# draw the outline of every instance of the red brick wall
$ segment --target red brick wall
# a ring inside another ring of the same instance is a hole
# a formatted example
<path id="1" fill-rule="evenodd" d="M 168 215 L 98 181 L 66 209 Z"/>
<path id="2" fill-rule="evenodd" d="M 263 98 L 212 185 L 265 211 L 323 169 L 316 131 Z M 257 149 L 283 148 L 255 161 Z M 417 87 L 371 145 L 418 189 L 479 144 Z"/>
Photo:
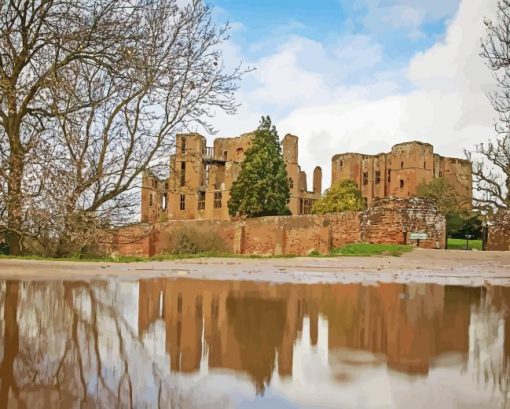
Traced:
<path id="1" fill-rule="evenodd" d="M 427 248 L 445 248 L 445 219 L 430 200 L 414 198 L 408 199 L 386 198 L 375 201 L 373 206 L 364 212 L 350 212 L 322 215 L 282 216 L 227 221 L 207 220 L 173 221 L 154 226 L 151 232 L 137 242 L 114 239 L 112 245 L 119 254 L 142 254 L 151 255 L 168 252 L 171 248 L 173 235 L 180 229 L 188 228 L 198 232 L 200 237 L 219 239 L 224 243 L 225 251 L 243 254 L 276 255 L 307 255 L 314 250 L 325 255 L 333 248 L 356 242 L 387 243 L 403 244 L 412 232 L 427 233 L 429 239 L 421 241 L 420 246 Z M 130 232 L 123 232 L 123 236 L 128 236 Z"/>
<path id="2" fill-rule="evenodd" d="M 426 233 L 428 237 L 424 240 L 420 240 L 420 247 L 429 248 L 445 248 L 446 232 L 446 223 L 445 218 L 437 209 L 433 200 L 413 197 L 408 199 L 394 198 L 385 198 L 374 201 L 373 205 L 362 215 L 361 230 L 362 230 L 361 239 L 364 242 L 376 243 L 409 244 L 417 244 L 416 240 L 410 240 L 411 233 Z"/>
<path id="3" fill-rule="evenodd" d="M 331 241 L 332 248 L 336 248 L 344 246 L 345 244 L 359 242 L 361 241 L 361 217 L 363 213 L 359 212 L 344 212 L 330 215 L 331 228 L 332 232 L 332 243 Z"/>
<path id="4" fill-rule="evenodd" d="M 126 227 L 113 233 L 109 232 L 98 237 L 98 241 L 102 246 L 103 250 L 106 255 L 118 254 L 122 255 L 141 256 L 154 255 L 153 243 L 154 233 L 157 229 L 157 225 L 139 224 L 132 226 Z"/>
<path id="5" fill-rule="evenodd" d="M 222 244 L 225 248 L 225 251 L 232 251 L 233 247 L 235 225 L 231 221 L 213 220 L 182 220 L 168 222 L 158 225 L 152 239 L 153 243 L 154 254 L 164 254 L 170 250 L 172 243 L 172 238 L 180 231 L 193 230 L 196 235 L 199 236 L 202 242 L 207 244 L 208 241 L 221 240 Z"/>
<path id="6" fill-rule="evenodd" d="M 496 251 L 510 251 L 510 211 L 499 211 L 492 219 L 489 223 L 488 230 L 487 250 Z"/>

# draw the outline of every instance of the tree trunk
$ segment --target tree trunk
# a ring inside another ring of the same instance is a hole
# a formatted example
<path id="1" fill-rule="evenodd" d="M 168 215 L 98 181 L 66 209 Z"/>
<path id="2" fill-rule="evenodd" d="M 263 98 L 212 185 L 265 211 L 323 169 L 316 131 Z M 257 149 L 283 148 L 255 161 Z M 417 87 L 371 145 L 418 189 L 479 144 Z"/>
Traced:
<path id="1" fill-rule="evenodd" d="M 23 251 L 22 242 L 22 210 L 23 204 L 22 181 L 24 169 L 24 160 L 21 146 L 17 143 L 11 143 L 11 155 L 9 163 L 8 191 L 7 196 L 7 228 L 8 232 L 7 237 L 9 249 L 11 255 L 21 255 Z M 19 141 L 16 136 L 10 140 Z"/>

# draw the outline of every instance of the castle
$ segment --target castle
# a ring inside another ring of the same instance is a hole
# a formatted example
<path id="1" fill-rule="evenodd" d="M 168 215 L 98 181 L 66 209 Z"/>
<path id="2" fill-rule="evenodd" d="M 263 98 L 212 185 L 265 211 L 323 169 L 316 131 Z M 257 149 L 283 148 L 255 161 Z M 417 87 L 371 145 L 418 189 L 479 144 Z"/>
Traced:
<path id="1" fill-rule="evenodd" d="M 472 199 L 472 166 L 470 161 L 456 158 L 443 157 L 433 152 L 433 145 L 426 143 L 415 141 L 394 145 L 389 153 L 383 153 L 376 155 L 368 155 L 356 153 L 336 154 L 332 159 L 332 183 L 345 179 L 352 179 L 361 191 L 367 205 L 371 204 L 374 199 L 392 196 L 405 198 L 416 195 L 419 184 L 428 183 L 437 177 L 444 178 L 453 188 L 460 203 L 464 206 L 470 208 Z"/>
<path id="2" fill-rule="evenodd" d="M 196 133 L 176 135 L 176 151 L 170 158 L 170 174 L 168 179 L 162 180 L 147 172 L 143 175 L 142 186 L 141 221 L 145 224 L 168 220 L 226 220 L 230 218 L 227 205 L 233 183 L 239 175 L 246 150 L 251 146 L 254 133 L 249 133 L 233 138 L 215 138 L 212 148 L 207 146 L 205 137 Z M 351 179 L 357 184 L 367 205 L 377 198 L 392 196 L 405 198 L 415 196 L 420 183 L 427 183 L 437 177 L 442 177 L 453 187 L 457 196 L 467 208 L 471 206 L 472 190 L 471 162 L 462 159 L 443 157 L 434 153 L 431 144 L 414 141 L 394 145 L 389 153 L 370 155 L 355 153 L 336 154 L 332 159 L 332 184 L 343 179 Z M 306 174 L 298 165 L 298 136 L 287 134 L 281 142 L 283 157 L 288 175 L 291 195 L 288 207 L 293 215 L 310 214 L 314 202 L 320 198 L 322 190 L 322 170 L 318 165 L 313 171 L 313 189 L 308 191 Z"/>
<path id="3" fill-rule="evenodd" d="M 205 137 L 196 133 L 176 135 L 176 151 L 170 158 L 170 174 L 168 179 L 161 180 L 147 172 L 143 176 L 142 191 L 141 222 L 152 223 L 165 220 L 182 220 L 205 219 L 227 220 L 230 218 L 227 205 L 233 183 L 239 175 L 246 150 L 251 146 L 254 133 L 249 133 L 233 138 L 216 138 L 212 147 L 207 147 Z M 298 163 L 298 136 L 287 134 L 281 142 L 283 157 L 289 178 L 290 194 L 289 209 L 293 215 L 307 214 L 311 212 L 314 201 L 320 198 L 322 189 L 322 171 L 320 167 L 316 167 L 313 174 L 313 191 L 308 190 L 306 173 L 302 171 Z"/>

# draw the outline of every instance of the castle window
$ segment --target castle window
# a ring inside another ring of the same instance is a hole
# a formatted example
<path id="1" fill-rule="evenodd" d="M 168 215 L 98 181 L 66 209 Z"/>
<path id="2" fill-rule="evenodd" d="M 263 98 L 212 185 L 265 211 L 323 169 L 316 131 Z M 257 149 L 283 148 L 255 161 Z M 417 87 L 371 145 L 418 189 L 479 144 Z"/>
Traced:
<path id="1" fill-rule="evenodd" d="M 375 171 L 375 183 L 378 184 L 380 183 L 381 179 L 381 172 L 379 171 Z"/>
<path id="2" fill-rule="evenodd" d="M 161 196 L 161 205 L 162 209 L 166 210 L 167 208 L 167 195 L 166 193 L 162 195 Z"/>
<path id="3" fill-rule="evenodd" d="M 206 164 L 205 167 L 205 185 L 206 187 L 209 186 L 209 172 L 210 168 L 209 164 Z"/>
<path id="4" fill-rule="evenodd" d="M 304 210 L 305 214 L 309 214 L 311 213 L 312 205 L 313 203 L 311 199 L 305 199 Z"/>
<path id="5" fill-rule="evenodd" d="M 402 160 L 401 165 L 401 169 L 405 168 L 404 167 L 404 163 Z"/>
<path id="6" fill-rule="evenodd" d="M 424 169 L 426 169 L 426 161 L 424 161 L 423 164 Z"/>
<path id="7" fill-rule="evenodd" d="M 224 151 L 223 154 L 223 160 L 226 161 L 227 161 L 228 157 L 228 151 Z"/>
<path id="8" fill-rule="evenodd" d="M 235 156 L 237 161 L 241 161 L 243 159 L 244 151 L 242 148 L 238 148 L 236 151 Z"/>
<path id="9" fill-rule="evenodd" d="M 222 192 L 215 192 L 214 195 L 214 208 L 221 208 L 222 206 Z"/>
<path id="10" fill-rule="evenodd" d="M 389 184 L 391 181 L 391 169 L 388 169 L 388 174 L 387 179 Z"/>
<path id="11" fill-rule="evenodd" d="M 181 138 L 181 153 L 185 153 L 186 151 L 186 142 L 185 138 Z"/>
<path id="12" fill-rule="evenodd" d="M 363 185 L 368 185 L 368 172 L 364 172 L 363 175 Z"/>
<path id="13" fill-rule="evenodd" d="M 293 189 L 294 185 L 293 179 L 291 178 L 289 178 L 289 188 L 292 189 Z"/>
<path id="14" fill-rule="evenodd" d="M 364 207 L 367 208 L 368 206 L 368 199 L 367 197 L 363 197 Z"/>
<path id="15" fill-rule="evenodd" d="M 404 180 L 401 179 L 400 182 L 400 188 L 402 189 L 404 186 Z"/>
<path id="16" fill-rule="evenodd" d="M 201 190 L 198 194 L 198 210 L 204 210 L 205 208 L 205 203 L 206 193 L 202 191 Z"/>
<path id="17" fill-rule="evenodd" d="M 315 202 L 311 199 L 301 198 L 300 201 L 300 209 L 299 213 L 302 214 L 310 214 L 313 206 L 313 202 Z"/>
<path id="18" fill-rule="evenodd" d="M 442 177 L 443 176 L 443 172 L 441 171 L 439 171 L 439 177 Z"/>
<path id="19" fill-rule="evenodd" d="M 153 205 L 153 194 L 151 193 L 149 193 L 149 206 L 152 207 Z"/>
<path id="20" fill-rule="evenodd" d="M 344 167 L 343 166 L 343 160 L 341 160 L 340 163 L 340 168 Z"/>
<path id="21" fill-rule="evenodd" d="M 181 187 L 185 185 L 186 167 L 186 162 L 181 162 L 180 182 Z"/>
<path id="22" fill-rule="evenodd" d="M 180 210 L 183 211 L 185 210 L 185 195 L 180 195 Z"/>

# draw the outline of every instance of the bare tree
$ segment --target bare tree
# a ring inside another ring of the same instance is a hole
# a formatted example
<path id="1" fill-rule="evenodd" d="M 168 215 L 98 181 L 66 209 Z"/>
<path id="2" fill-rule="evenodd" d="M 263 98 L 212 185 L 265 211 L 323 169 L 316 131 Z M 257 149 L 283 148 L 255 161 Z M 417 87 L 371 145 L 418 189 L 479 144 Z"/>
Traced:
<path id="1" fill-rule="evenodd" d="M 28 236 L 50 238 L 57 242 L 57 253 L 64 254 L 69 243 L 84 242 L 83 238 L 99 227 L 126 222 L 136 205 L 134 189 L 141 173 L 147 168 L 161 166 L 173 145 L 175 133 L 193 126 L 202 126 L 210 130 L 207 120 L 217 108 L 233 113 L 236 108 L 234 95 L 243 72 L 239 67 L 228 74 L 222 63 L 220 46 L 227 37 L 228 27 L 217 28 L 211 21 L 211 8 L 200 0 L 193 0 L 181 7 L 175 0 L 98 0 L 46 0 L 30 1 L 12 0 L 1 6 L 0 29 L 2 36 L 0 70 L 2 85 L 0 96 L 0 195 L 0 225 L 5 224 L 12 254 L 22 252 L 22 238 Z"/>
<path id="2" fill-rule="evenodd" d="M 482 46 L 481 57 L 485 59 L 487 65 L 491 70 L 497 86 L 497 91 L 489 95 L 492 105 L 498 114 L 499 118 L 495 125 L 496 135 L 495 140 L 477 145 L 473 169 L 475 188 L 479 193 L 475 200 L 479 207 L 494 209 L 510 209 L 510 203 L 510 0 L 499 0 L 498 5 L 498 12 L 494 21 L 487 19 L 484 22 L 486 30 L 485 36 L 482 40 Z M 473 155 L 467 152 L 468 159 L 472 159 Z"/>

